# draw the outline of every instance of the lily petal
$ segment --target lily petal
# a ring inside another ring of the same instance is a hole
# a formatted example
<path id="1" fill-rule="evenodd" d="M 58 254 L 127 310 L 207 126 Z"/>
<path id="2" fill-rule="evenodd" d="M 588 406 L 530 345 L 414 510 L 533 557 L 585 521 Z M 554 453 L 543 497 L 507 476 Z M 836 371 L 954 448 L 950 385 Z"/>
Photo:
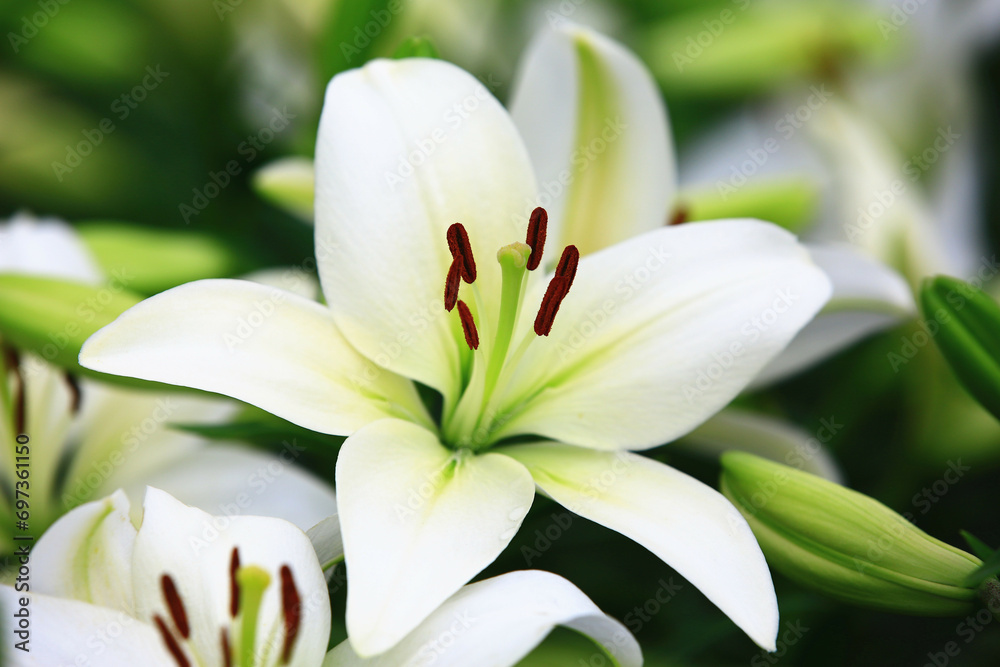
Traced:
<path id="1" fill-rule="evenodd" d="M 541 571 L 517 571 L 466 586 L 444 603 L 400 643 L 386 653 L 366 660 L 358 657 L 346 640 L 327 655 L 324 667 L 395 667 L 400 665 L 434 664 L 440 667 L 510 667 L 536 647 L 555 626 L 562 625 L 576 630 L 588 636 L 610 653 L 621 667 L 639 667 L 642 663 L 641 651 L 633 636 L 617 621 L 606 615 L 575 586 L 557 575 Z"/>
<path id="2" fill-rule="evenodd" d="M 818 311 L 830 294 L 829 281 L 791 234 L 773 225 L 750 219 L 681 225 L 650 232 L 580 260 L 576 279 L 556 318 L 550 337 L 533 341 L 505 393 L 500 413 L 511 415 L 493 437 L 532 433 L 565 442 L 602 449 L 637 449 L 659 445 L 683 435 L 730 402 Z M 520 326 L 524 336 L 531 324 L 527 316 Z M 539 293 L 527 303 L 540 303 Z"/>
<path id="3" fill-rule="evenodd" d="M 352 646 L 359 655 L 371 656 L 388 650 L 421 623 L 440 604 L 497 557 L 516 533 L 533 500 L 534 486 L 526 468 L 511 459 L 493 454 L 473 455 L 468 452 L 457 453 L 443 447 L 433 433 L 403 420 L 384 420 L 365 427 L 346 440 L 337 460 L 336 481 L 348 574 L 347 629 Z"/>
<path id="4" fill-rule="evenodd" d="M 717 456 L 729 450 L 744 451 L 801 469 L 839 484 L 843 484 L 843 475 L 837 463 L 818 438 L 810 435 L 800 428 L 784 421 L 765 415 L 735 408 L 726 408 L 672 445 L 705 455 Z"/>
<path id="5" fill-rule="evenodd" d="M 300 622 L 288 665 L 318 665 L 325 654 L 330 632 L 331 616 L 325 580 L 311 544 L 303 532 L 284 520 L 253 516 L 213 516 L 179 502 L 160 490 L 150 487 L 145 498 L 143 523 L 136 538 L 133 559 L 133 577 L 136 599 L 136 614 L 139 619 L 172 618 L 162 591 L 161 576 L 170 575 L 184 606 L 192 632 L 189 641 L 203 665 L 224 665 L 218 631 L 230 622 L 230 566 L 233 549 L 238 548 L 240 564 L 258 566 L 270 574 L 271 579 L 261 602 L 255 652 L 259 655 L 271 655 L 281 650 L 284 639 L 281 595 L 282 583 L 277 574 L 282 566 L 288 565 L 301 599 Z"/>
<path id="6" fill-rule="evenodd" d="M 68 224 L 53 218 L 38 218 L 22 213 L 12 217 L 9 222 L 0 226 L 0 273 L 20 273 L 79 281 L 90 284 L 101 283 L 102 275 L 91 255 L 78 236 Z"/>
<path id="7" fill-rule="evenodd" d="M 30 645 L 30 653 L 4 647 L 4 654 L 10 667 L 35 667 L 57 665 L 100 665 L 104 667 L 134 667 L 138 665 L 153 667 L 176 667 L 176 663 L 164 647 L 163 641 L 152 625 L 138 622 L 123 611 L 98 606 L 79 601 L 34 593 L 16 592 L 11 586 L 0 586 L 0 605 L 7 613 L 19 608 L 19 598 L 27 597 L 35 640 Z"/>
<path id="8" fill-rule="evenodd" d="M 360 351 L 384 367 L 440 390 L 448 400 L 455 399 L 460 370 L 460 349 L 443 304 L 443 290 L 451 258 L 446 240 L 447 227 L 459 222 L 466 226 L 478 263 L 477 289 L 489 298 L 500 293 L 500 267 L 493 257 L 502 246 L 524 239 L 530 213 L 536 204 L 534 181 L 527 152 L 508 114 L 482 83 L 455 66 L 439 60 L 412 58 L 393 61 L 378 60 L 335 77 L 328 86 L 318 137 L 316 161 L 316 252 L 323 290 L 342 334 Z"/>
<path id="9" fill-rule="evenodd" d="M 368 422 L 402 411 L 424 412 L 412 384 L 364 359 L 340 336 L 329 309 L 291 293 L 246 281 L 230 280 L 204 280 L 180 286 L 141 302 L 90 338 L 81 350 L 80 364 L 95 370 L 212 391 L 237 398 L 307 428 L 325 433 L 346 435 Z"/>
<path id="10" fill-rule="evenodd" d="M 333 488 L 290 462 L 300 453 L 293 448 L 286 449 L 278 456 L 249 450 L 237 445 L 212 444 L 195 450 L 152 473 L 132 480 L 126 490 L 131 497 L 141 497 L 142 487 L 148 484 L 164 491 L 185 504 L 219 515 L 231 514 L 235 511 L 245 515 L 280 518 L 292 523 L 304 531 L 336 511 L 336 499 Z"/>
<path id="11" fill-rule="evenodd" d="M 561 246 L 574 243 L 584 255 L 667 223 L 676 193 L 676 169 L 667 113 L 657 86 L 643 64 L 623 46 L 590 29 L 568 24 L 541 34 L 526 53 L 512 99 L 511 112 L 529 150 L 539 183 L 540 203 L 549 210 L 550 236 Z"/>
<path id="12" fill-rule="evenodd" d="M 307 534 L 317 554 L 320 563 L 325 572 L 336 564 L 343 560 L 344 556 L 343 540 L 338 516 L 335 514 L 327 517 L 310 528 Z"/>
<path id="13" fill-rule="evenodd" d="M 137 529 L 130 523 L 128 499 L 122 491 L 117 491 L 109 497 L 83 505 L 69 512 L 57 521 L 45 532 L 31 553 L 31 563 L 34 575 L 33 588 L 38 593 L 77 600 L 131 614 L 134 608 L 131 574 L 131 557 Z"/>
<path id="14" fill-rule="evenodd" d="M 497 450 L 525 464 L 540 489 L 572 512 L 617 531 L 647 548 L 696 586 L 759 646 L 774 651 L 778 627 L 778 608 L 771 578 L 763 555 L 746 521 L 727 499 L 709 486 L 659 462 L 627 452 L 600 452 L 559 444 L 540 444 L 508 447 Z"/>
<path id="15" fill-rule="evenodd" d="M 905 319 L 916 316 L 916 306 L 910 289 L 904 278 L 891 268 L 849 246 L 831 245 L 809 246 L 811 256 L 830 279 L 833 287 L 833 295 L 818 316 L 801 331 L 781 354 L 759 374 L 752 384 L 755 388 L 772 383 L 810 366 L 873 333 L 893 326 Z"/>

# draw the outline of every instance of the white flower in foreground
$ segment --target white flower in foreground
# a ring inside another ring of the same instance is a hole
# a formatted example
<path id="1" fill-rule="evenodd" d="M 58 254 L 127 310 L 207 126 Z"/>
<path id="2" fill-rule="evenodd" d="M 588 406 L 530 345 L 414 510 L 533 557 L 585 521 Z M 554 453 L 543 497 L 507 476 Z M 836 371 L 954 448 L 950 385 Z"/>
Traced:
<path id="1" fill-rule="evenodd" d="M 57 522 L 32 551 L 32 593 L 0 585 L 0 598 L 6 611 L 16 611 L 26 597 L 33 625 L 29 653 L 5 646 L 10 665 L 98 664 L 109 667 L 141 665 L 155 667 L 259 667 L 275 665 L 342 667 L 364 664 L 345 643 L 326 654 L 330 631 L 330 610 L 327 589 L 314 545 L 304 533 L 282 519 L 212 516 L 182 504 L 160 490 L 148 488 L 141 527 L 133 528 L 127 498 L 120 492 L 75 509 Z M 643 663 L 638 645 L 622 624 L 606 616 L 576 588 L 556 575 L 538 571 L 513 573 L 464 587 L 375 665 L 435 664 L 445 667 L 487 666 L 508 667 L 531 651 L 556 624 L 572 628 L 592 638 L 623 667 L 637 667 Z M 326 540 L 317 543 L 324 561 L 339 560 L 336 517 L 324 522 Z"/>
<path id="2" fill-rule="evenodd" d="M 232 416 L 237 407 L 231 401 L 173 393 L 131 390 L 73 376 L 31 354 L 21 353 L 0 341 L 0 439 L 12 444 L 19 433 L 28 434 L 31 466 L 31 532 L 39 534 L 67 510 L 123 487 L 134 498 L 140 497 L 146 483 L 162 488 L 186 502 L 217 513 L 247 513 L 285 518 L 306 529 L 336 509 L 335 495 L 330 487 L 293 465 L 302 450 L 291 440 L 279 455 L 264 454 L 231 444 L 208 444 L 203 439 L 171 428 L 171 424 L 219 423 Z M 21 214 L 0 227 L 0 272 L 58 277 L 99 286 L 104 280 L 85 247 L 69 226 L 55 219 L 39 220 Z M 0 480 L 6 493 L 0 493 L 0 554 L 12 550 L 14 494 L 17 470 L 13 444 L 0 457 Z M 92 305 L 83 304 L 77 315 L 84 321 Z M 53 346 L 59 344 L 59 332 L 53 332 Z"/>
<path id="3" fill-rule="evenodd" d="M 338 458 L 336 478 L 349 577 L 347 624 L 353 649 L 365 657 L 386 652 L 503 550 L 528 512 L 536 487 L 576 513 L 623 533 L 653 551 L 693 583 L 762 646 L 773 647 L 779 619 L 767 566 L 749 528 L 732 505 L 712 488 L 657 462 L 627 452 L 675 440 L 727 404 L 809 321 L 829 296 L 829 281 L 790 234 L 766 222 L 735 220 L 652 230 L 582 258 L 573 246 L 565 249 L 553 276 L 537 270 L 544 247 L 544 219 L 528 154 L 508 114 L 474 77 L 441 60 L 378 61 L 334 78 L 328 89 L 317 148 L 316 248 L 327 307 L 290 295 L 275 305 L 258 285 L 217 279 L 183 285 L 139 304 L 87 341 L 80 363 L 97 370 L 195 387 L 236 397 L 305 427 L 326 433 L 350 434 Z M 237 345 L 227 346 L 226 335 L 252 315 L 256 328 Z M 427 408 L 418 396 L 418 383 L 440 393 L 441 406 Z M 710 371 L 724 358 L 724 373 Z M 709 371 L 708 386 L 694 387 Z"/>

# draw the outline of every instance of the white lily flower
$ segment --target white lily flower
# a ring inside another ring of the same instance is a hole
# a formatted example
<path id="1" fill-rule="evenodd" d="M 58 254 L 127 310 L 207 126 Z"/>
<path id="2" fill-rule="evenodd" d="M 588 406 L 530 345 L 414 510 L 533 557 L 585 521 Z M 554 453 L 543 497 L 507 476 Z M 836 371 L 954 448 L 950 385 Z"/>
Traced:
<path id="1" fill-rule="evenodd" d="M 33 625 L 27 652 L 14 649 L 6 651 L 14 666 L 69 664 L 148 665 L 155 667 L 259 667 L 275 665 L 343 667 L 370 663 L 357 658 L 346 641 L 326 655 L 331 622 L 327 588 L 314 545 L 322 561 L 337 561 L 342 555 L 336 516 L 323 522 L 319 543 L 285 521 L 273 518 L 212 516 L 181 503 L 152 486 L 147 491 L 142 522 L 137 532 L 131 520 L 127 497 L 120 491 L 66 514 L 45 534 L 31 553 L 31 592 L 17 585 L 0 587 L 0 601 L 13 613 L 25 597 Z M 419 664 L 511 666 L 529 652 L 557 625 L 568 626 L 591 638 L 622 667 L 639 667 L 643 660 L 636 640 L 620 623 L 602 613 L 582 592 L 560 577 L 543 571 L 515 572 L 467 586 L 453 596 L 391 652 L 376 659 L 375 665 Z"/>
<path id="2" fill-rule="evenodd" d="M 109 667 L 143 665 L 170 667 L 267 667 L 282 665 L 317 667 L 323 661 L 329 639 L 331 618 L 326 582 L 311 543 L 302 531 L 282 519 L 248 516 L 213 516 L 181 503 L 162 491 L 149 487 L 144 503 L 142 523 L 137 532 L 131 523 L 128 499 L 122 491 L 77 508 L 54 524 L 32 551 L 31 593 L 8 586 L 0 587 L 0 598 L 8 611 L 21 607 L 19 597 L 27 597 L 33 625 L 29 652 L 7 651 L 15 665 L 101 664 Z"/>
<path id="3" fill-rule="evenodd" d="M 750 530 L 731 504 L 714 490 L 660 463 L 626 452 L 659 445 L 686 433 L 728 403 L 809 321 L 829 296 L 829 281 L 790 234 L 766 222 L 738 220 L 656 229 L 585 257 L 568 246 L 553 276 L 533 270 L 543 254 L 544 220 L 527 151 L 510 117 L 484 86 L 462 70 L 438 60 L 377 61 L 334 78 L 328 89 L 317 148 L 316 247 L 322 285 L 329 308 L 289 295 L 263 313 L 261 288 L 241 281 L 211 280 L 183 285 L 141 303 L 87 341 L 80 362 L 93 369 L 226 393 L 318 432 L 348 434 L 335 471 L 349 578 L 347 622 L 352 648 L 366 658 L 389 650 L 502 551 L 520 526 L 537 487 L 574 511 L 643 543 L 696 585 L 760 645 L 774 647 L 778 614 L 769 572 Z M 236 323 L 256 313 L 254 331 L 235 345 L 225 343 Z M 441 394 L 441 409 L 426 409 L 416 390 L 419 383 Z"/>
<path id="4" fill-rule="evenodd" d="M 0 437 L 11 444 L 21 432 L 31 437 L 31 534 L 38 534 L 69 509 L 122 488 L 139 498 L 146 484 L 154 484 L 188 503 L 216 513 L 248 513 L 285 518 L 306 529 L 336 509 L 335 495 L 329 486 L 293 465 L 302 450 L 290 441 L 280 455 L 265 454 L 232 444 L 208 444 L 200 438 L 171 428 L 172 423 L 193 424 L 218 423 L 232 416 L 237 408 L 231 401 L 177 394 L 131 390 L 68 375 L 34 355 L 7 349 L 0 359 Z M 59 277 L 99 285 L 104 281 L 86 249 L 70 226 L 55 219 L 39 220 L 21 214 L 0 227 L 0 272 Z M 0 553 L 10 552 L 13 516 L 6 492 L 0 495 Z M 18 480 L 13 446 L 0 457 L 0 483 L 12 494 Z"/>

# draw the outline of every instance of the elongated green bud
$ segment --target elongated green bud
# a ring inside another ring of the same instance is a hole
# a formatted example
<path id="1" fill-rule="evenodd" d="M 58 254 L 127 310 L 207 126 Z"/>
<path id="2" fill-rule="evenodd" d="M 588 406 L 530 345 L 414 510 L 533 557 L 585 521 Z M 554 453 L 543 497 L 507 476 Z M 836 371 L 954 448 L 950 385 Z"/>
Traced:
<path id="1" fill-rule="evenodd" d="M 227 277 L 239 272 L 242 268 L 238 254 L 219 239 L 196 232 L 142 228 L 124 223 L 97 222 L 81 224 L 78 228 L 79 233 L 108 276 L 125 285 L 129 290 L 144 295 L 151 295 L 187 282 L 201 279 Z"/>
<path id="2" fill-rule="evenodd" d="M 304 221 L 311 222 L 314 216 L 315 180 L 315 173 L 313 161 L 307 158 L 297 157 L 289 157 L 280 159 L 261 168 L 252 177 L 252 187 L 261 197 Z"/>
<path id="3" fill-rule="evenodd" d="M 16 348 L 33 352 L 50 363 L 81 374 L 106 376 L 81 367 L 78 362 L 78 355 L 84 341 L 127 309 L 141 301 L 141 297 L 129 291 L 113 280 L 104 286 L 94 286 L 71 281 L 23 275 L 0 275 L 0 340 Z"/>
<path id="4" fill-rule="evenodd" d="M 969 579 L 982 562 L 977 558 L 928 535 L 899 514 L 866 495 L 787 466 L 741 452 L 727 452 L 722 458 L 721 490 L 746 517 L 771 567 L 804 585 L 847 603 L 904 614 L 939 616 L 965 615 L 975 606 L 978 592 Z"/>
<path id="5" fill-rule="evenodd" d="M 990 296 L 981 290 L 960 280 L 945 276 L 938 276 L 924 281 L 920 297 L 923 314 L 930 330 L 937 324 L 934 340 L 959 380 L 972 396 L 1000 420 L 1000 308 Z"/>
<path id="6" fill-rule="evenodd" d="M 819 203 L 819 188 L 817 184 L 805 179 L 787 178 L 745 184 L 740 189 L 724 183 L 720 186 L 697 190 L 688 190 L 680 192 L 678 199 L 689 221 L 711 220 L 747 217 L 770 221 L 794 233 L 798 234 L 807 229 L 814 219 Z"/>

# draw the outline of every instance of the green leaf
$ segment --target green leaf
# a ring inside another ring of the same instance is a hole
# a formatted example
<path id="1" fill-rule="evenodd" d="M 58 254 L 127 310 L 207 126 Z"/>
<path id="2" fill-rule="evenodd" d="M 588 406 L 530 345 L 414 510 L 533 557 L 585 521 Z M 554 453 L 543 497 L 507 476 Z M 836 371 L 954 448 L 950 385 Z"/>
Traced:
<path id="1" fill-rule="evenodd" d="M 960 533 L 969 545 L 975 555 L 984 561 L 985 561 L 997 552 L 969 532 L 964 530 L 959 530 Z"/>
<path id="2" fill-rule="evenodd" d="M 370 59 L 385 32 L 389 31 L 403 8 L 403 0 L 352 0 L 348 2 L 333 3 L 319 41 L 320 69 L 324 83 L 341 71 L 360 66 Z"/>
<path id="3" fill-rule="evenodd" d="M 152 229 L 129 224 L 112 222 L 92 222 L 78 225 L 79 233 L 104 270 L 105 274 L 113 277 L 130 290 L 143 295 L 151 295 L 181 284 L 201 279 L 232 276 L 239 269 L 241 263 L 238 255 L 221 240 L 201 233 L 182 231 Z"/>
<path id="4" fill-rule="evenodd" d="M 968 577 L 968 585 L 977 587 L 987 580 L 997 575 L 1000 571 L 1000 550 L 994 550 L 989 547 L 983 542 L 965 530 L 959 531 L 979 558 L 983 560 L 982 566 Z"/>
<path id="5" fill-rule="evenodd" d="M 920 300 L 927 331 L 931 334 L 955 375 L 966 390 L 996 418 L 1000 420 L 1000 308 L 992 298 L 981 290 L 963 281 L 945 276 L 936 276 L 925 281 L 921 290 Z"/>
<path id="6" fill-rule="evenodd" d="M 394 59 L 412 58 L 416 57 L 421 58 L 430 58 L 439 59 L 440 57 L 438 50 L 433 42 L 429 37 L 423 36 L 414 36 L 409 38 L 401 44 L 393 54 Z"/>

